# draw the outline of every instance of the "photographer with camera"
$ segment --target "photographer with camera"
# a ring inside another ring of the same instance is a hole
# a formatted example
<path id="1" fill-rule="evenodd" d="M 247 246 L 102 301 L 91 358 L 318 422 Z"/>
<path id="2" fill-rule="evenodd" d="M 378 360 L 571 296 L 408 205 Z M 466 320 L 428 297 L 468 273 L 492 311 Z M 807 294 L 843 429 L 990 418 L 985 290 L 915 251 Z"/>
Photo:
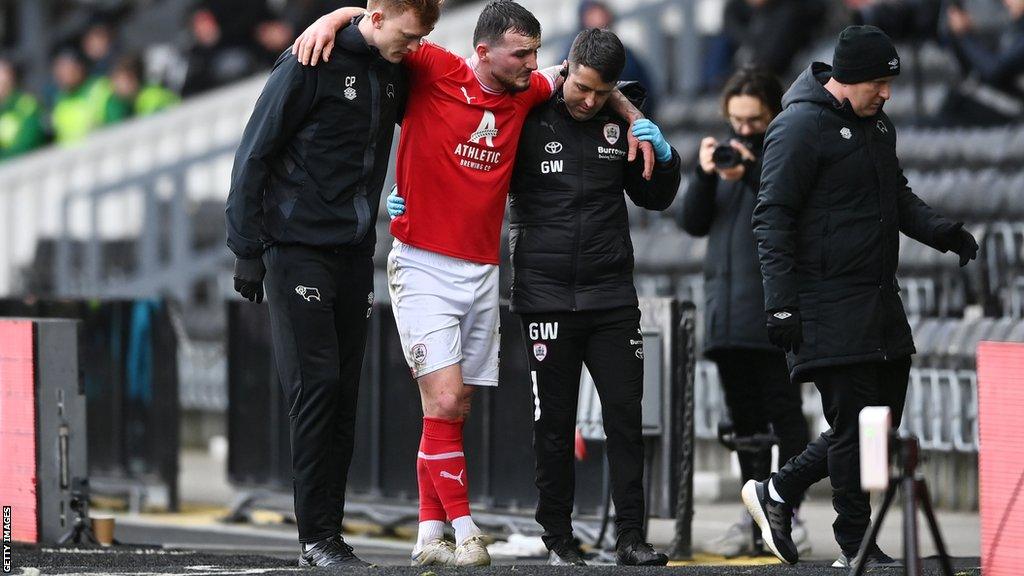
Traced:
<path id="1" fill-rule="evenodd" d="M 782 85 L 769 71 L 755 68 L 743 68 L 727 81 L 721 98 L 722 112 L 732 126 L 733 137 L 725 144 L 709 136 L 701 141 L 697 171 L 684 197 L 680 225 L 689 235 L 709 237 L 705 269 L 705 357 L 716 362 L 736 440 L 770 436 L 773 430 L 778 439 L 780 463 L 801 452 L 809 440 L 808 424 L 802 415 L 800 389 L 790 381 L 785 354 L 770 342 L 764 320 L 762 280 L 751 221 L 759 185 L 764 135 L 772 119 L 781 111 Z M 750 516 L 744 511 L 741 521 L 731 526 L 723 536 L 706 546 L 707 551 L 727 557 L 762 553 L 759 530 L 753 528 Z M 771 442 L 761 442 L 759 447 L 736 449 L 743 481 L 767 479 L 771 471 Z M 806 553 L 810 548 L 801 524 L 794 523 L 794 539 Z"/>

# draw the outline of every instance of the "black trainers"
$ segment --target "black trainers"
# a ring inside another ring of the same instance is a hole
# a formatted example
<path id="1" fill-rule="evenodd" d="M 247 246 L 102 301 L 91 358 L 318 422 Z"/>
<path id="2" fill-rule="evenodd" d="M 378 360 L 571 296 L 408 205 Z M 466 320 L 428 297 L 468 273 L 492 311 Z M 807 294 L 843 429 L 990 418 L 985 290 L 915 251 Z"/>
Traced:
<path id="1" fill-rule="evenodd" d="M 585 566 L 587 565 L 582 556 L 578 545 L 575 539 L 571 537 L 566 537 L 558 540 L 551 546 L 548 564 L 558 566 Z"/>
<path id="2" fill-rule="evenodd" d="M 897 561 L 880 550 L 876 544 L 868 551 L 865 557 L 865 569 L 870 570 L 876 568 L 903 567 L 902 562 Z M 838 559 L 832 565 L 833 568 L 839 568 L 847 570 L 856 567 L 856 554 L 847 557 L 845 553 L 841 553 Z"/>
<path id="3" fill-rule="evenodd" d="M 772 500 L 768 494 L 767 481 L 760 482 L 754 480 L 750 480 L 743 486 L 741 494 L 745 505 L 755 522 L 759 526 L 764 543 L 779 559 L 788 564 L 795 564 L 799 558 L 798 550 L 791 537 L 792 527 L 792 509 L 789 505 Z"/>
<path id="4" fill-rule="evenodd" d="M 619 539 L 616 548 L 616 564 L 627 566 L 665 566 L 668 561 L 667 555 L 656 551 L 651 544 L 646 542 L 638 535 L 633 536 L 628 536 Z"/>
<path id="5" fill-rule="evenodd" d="M 302 549 L 298 563 L 300 567 L 325 566 L 369 566 L 370 564 L 357 557 L 353 552 L 353 548 L 346 543 L 340 535 L 336 535 L 315 543 L 307 549 L 305 545 L 300 545 Z"/>

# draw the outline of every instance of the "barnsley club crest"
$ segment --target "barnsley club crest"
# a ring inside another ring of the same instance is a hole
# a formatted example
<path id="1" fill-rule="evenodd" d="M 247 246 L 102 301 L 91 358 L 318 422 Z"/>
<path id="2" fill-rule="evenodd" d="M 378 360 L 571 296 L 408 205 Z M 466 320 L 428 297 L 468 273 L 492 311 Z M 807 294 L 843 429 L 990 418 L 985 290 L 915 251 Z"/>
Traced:
<path id="1" fill-rule="evenodd" d="M 616 144 L 619 139 L 620 135 L 620 129 L 618 125 L 613 123 L 609 123 L 604 126 L 603 133 L 605 140 L 611 145 Z"/>
<path id="2" fill-rule="evenodd" d="M 542 343 L 535 343 L 533 346 L 533 353 L 535 357 L 538 361 L 543 361 L 546 357 L 547 353 L 547 349 L 546 344 Z"/>
<path id="3" fill-rule="evenodd" d="M 427 348 L 425 344 L 421 343 L 416 343 L 411 349 L 411 356 L 414 363 L 418 366 L 423 364 L 426 360 L 427 352 Z"/>

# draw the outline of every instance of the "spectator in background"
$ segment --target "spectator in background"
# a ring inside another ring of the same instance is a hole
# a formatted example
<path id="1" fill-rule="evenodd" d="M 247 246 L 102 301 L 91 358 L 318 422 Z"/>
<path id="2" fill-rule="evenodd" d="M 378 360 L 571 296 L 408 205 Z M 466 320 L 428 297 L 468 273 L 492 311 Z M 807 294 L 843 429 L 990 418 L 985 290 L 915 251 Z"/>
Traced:
<path id="1" fill-rule="evenodd" d="M 790 380 L 785 354 L 770 342 L 764 320 L 762 277 L 751 221 L 759 186 L 764 136 L 770 122 L 782 110 L 782 87 L 774 75 L 758 68 L 742 68 L 728 80 L 722 93 L 721 110 L 733 129 L 729 142 L 721 143 L 709 135 L 700 143 L 698 168 L 683 198 L 680 226 L 691 236 L 708 236 L 708 253 L 705 262 L 705 356 L 716 363 L 736 440 L 776 434 L 781 464 L 803 451 L 809 440 L 809 428 L 803 416 L 800 387 Z M 746 510 L 742 519 L 707 547 L 709 552 L 729 557 L 763 553 L 762 542 Z M 758 442 L 759 446 L 736 450 L 743 482 L 767 479 L 771 473 L 771 444 Z M 803 554 L 811 549 L 806 532 L 794 516 L 793 539 Z M 804 495 L 800 492 L 792 502 L 794 511 L 799 508 Z M 717 146 L 727 147 L 715 153 Z"/>
<path id="2" fill-rule="evenodd" d="M 78 141 L 97 128 L 114 120 L 108 116 L 108 106 L 112 93 L 109 80 L 105 78 L 89 76 L 85 56 L 73 48 L 64 48 L 57 53 L 53 60 L 52 67 L 53 78 L 58 91 L 51 115 L 51 125 L 56 141 L 61 144 L 70 144 Z"/>
<path id="3" fill-rule="evenodd" d="M 210 12 L 223 30 L 223 40 L 226 45 L 243 47 L 251 51 L 261 68 L 270 68 L 284 49 L 290 46 L 295 34 L 293 27 L 287 20 L 281 18 L 270 9 L 267 0 L 200 0 L 199 5 Z M 360 2 L 359 7 L 365 7 L 367 2 Z M 334 2 L 333 7 L 337 7 L 338 3 Z"/>
<path id="4" fill-rule="evenodd" d="M 650 118 L 657 109 L 658 89 L 643 62 L 635 56 L 634 51 L 626 45 L 626 64 L 620 76 L 620 81 L 636 81 L 647 90 L 647 98 L 641 110 Z M 599 29 L 610 30 L 615 26 L 615 16 L 610 7 L 603 0 L 581 0 L 578 11 L 579 17 L 579 29 L 582 30 L 595 28 Z M 569 45 L 564 51 L 563 60 L 567 59 L 569 51 Z"/>
<path id="5" fill-rule="evenodd" d="M 80 45 L 82 51 L 89 63 L 89 73 L 94 76 L 106 76 L 112 69 L 116 58 L 115 35 L 111 21 L 101 15 L 93 18 L 81 38 Z"/>
<path id="6" fill-rule="evenodd" d="M 280 53 L 289 46 L 294 35 L 291 26 L 284 21 L 276 19 L 263 0 L 203 0 L 198 2 L 190 17 L 189 26 L 193 43 L 187 56 L 188 70 L 182 91 L 184 97 L 221 86 L 248 76 L 263 68 L 269 68 Z"/>
<path id="7" fill-rule="evenodd" d="M 884 31 L 888 36 L 897 41 L 914 40 L 937 40 L 941 11 L 945 0 L 845 0 L 845 4 L 852 10 L 852 23 L 856 25 L 873 25 Z"/>
<path id="8" fill-rule="evenodd" d="M 20 90 L 19 70 L 12 61 L 0 58 L 0 160 L 10 158 L 29 151 L 41 145 L 45 141 L 39 104 L 34 97 Z"/>
<path id="9" fill-rule="evenodd" d="M 156 83 L 144 83 L 144 72 L 142 62 L 137 56 L 125 56 L 118 60 L 111 73 L 110 78 L 113 93 L 108 111 L 108 117 L 112 120 L 120 120 L 135 116 L 141 117 L 150 115 L 177 103 L 179 99 L 177 95 Z"/>
<path id="10" fill-rule="evenodd" d="M 295 37 L 295 30 L 290 23 L 282 19 L 274 19 L 261 22 L 257 25 L 254 32 L 257 44 L 258 57 L 270 66 L 285 48 L 290 46 Z"/>
<path id="11" fill-rule="evenodd" d="M 734 61 L 735 66 L 755 65 L 781 77 L 787 75 L 791 68 L 794 56 L 814 39 L 814 32 L 823 20 L 826 12 L 825 4 L 820 0 L 729 0 L 725 7 L 724 30 L 736 50 Z"/>
<path id="12" fill-rule="evenodd" d="M 319 17 L 341 7 L 365 7 L 368 3 L 364 0 L 290 0 L 284 8 L 283 17 L 295 31 L 304 30 L 312 24 Z"/>
<path id="13" fill-rule="evenodd" d="M 251 53 L 246 47 L 234 46 L 225 38 L 221 25 L 213 11 L 203 7 L 199 7 L 190 14 L 189 25 L 192 43 L 187 56 L 187 71 L 181 94 L 186 97 L 209 90 L 242 78 L 254 71 L 256 66 Z"/>
<path id="14" fill-rule="evenodd" d="M 995 49 L 988 47 L 976 33 L 973 21 L 968 12 L 952 4 L 946 11 L 946 39 L 966 76 L 965 80 L 951 89 L 939 113 L 939 123 L 949 125 L 974 125 L 995 126 L 1018 121 L 1024 117 L 1024 0 L 1002 0 L 1010 17 Z"/>

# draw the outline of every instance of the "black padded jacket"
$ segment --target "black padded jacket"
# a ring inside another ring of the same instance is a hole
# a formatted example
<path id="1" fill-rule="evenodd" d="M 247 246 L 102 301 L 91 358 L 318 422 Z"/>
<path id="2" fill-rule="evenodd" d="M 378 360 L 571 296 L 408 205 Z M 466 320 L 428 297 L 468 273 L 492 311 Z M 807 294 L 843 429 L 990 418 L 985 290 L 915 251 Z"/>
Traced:
<path id="1" fill-rule="evenodd" d="M 847 102 L 839 103 L 824 87 L 832 68 L 816 62 L 798 78 L 783 98 L 784 109 L 767 130 L 760 187 L 752 219 L 762 273 L 765 310 L 799 309 L 801 316 L 804 342 L 798 354 L 788 354 L 793 380 L 806 381 L 812 368 L 903 358 L 916 352 L 896 279 L 900 233 L 943 252 L 958 247 L 960 224 L 940 216 L 911 191 L 896 156 L 896 130 L 884 111 L 870 117 L 858 117 Z"/>
<path id="2" fill-rule="evenodd" d="M 634 258 L 623 191 L 640 207 L 656 210 L 669 208 L 678 190 L 681 177 L 679 154 L 673 149 L 670 161 L 656 164 L 652 181 L 642 179 L 642 158 L 627 162 L 627 123 L 605 109 L 586 122 L 573 119 L 559 93 L 533 111 L 524 124 L 510 191 L 510 244 L 513 268 L 511 311 L 519 313 L 596 310 L 638 305 L 633 279 Z"/>

